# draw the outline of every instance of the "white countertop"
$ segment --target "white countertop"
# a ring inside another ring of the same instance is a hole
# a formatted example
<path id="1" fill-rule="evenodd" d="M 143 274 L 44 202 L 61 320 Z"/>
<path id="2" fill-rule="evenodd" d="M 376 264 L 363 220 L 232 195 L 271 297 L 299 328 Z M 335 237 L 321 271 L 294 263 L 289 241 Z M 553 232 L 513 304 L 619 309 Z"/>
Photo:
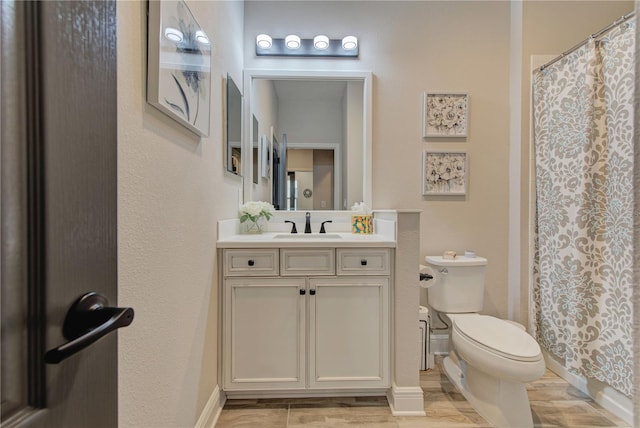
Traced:
<path id="1" fill-rule="evenodd" d="M 396 248 L 396 221 L 374 218 L 374 234 L 354 234 L 350 232 L 351 222 L 351 215 L 347 211 L 346 214 L 332 214 L 333 223 L 329 224 L 330 228 L 326 234 L 313 233 L 309 234 L 302 233 L 290 234 L 290 226 L 281 221 L 273 221 L 269 223 L 267 232 L 260 234 L 238 234 L 238 219 L 221 220 L 218 224 L 218 235 L 217 248 L 316 248 L 329 247 L 333 248 L 348 247 L 379 247 Z M 312 230 L 319 230 L 319 224 L 314 224 Z M 291 217 L 292 213 L 287 213 L 286 217 Z"/>
<path id="2" fill-rule="evenodd" d="M 337 248 L 342 247 L 395 247 L 396 243 L 395 239 L 391 239 L 387 236 L 378 234 L 327 233 L 326 236 L 319 234 L 308 234 L 300 233 L 295 235 L 291 235 L 280 233 L 267 232 L 262 234 L 239 234 L 228 236 L 217 241 L 217 248 L 278 248 L 333 247 Z"/>

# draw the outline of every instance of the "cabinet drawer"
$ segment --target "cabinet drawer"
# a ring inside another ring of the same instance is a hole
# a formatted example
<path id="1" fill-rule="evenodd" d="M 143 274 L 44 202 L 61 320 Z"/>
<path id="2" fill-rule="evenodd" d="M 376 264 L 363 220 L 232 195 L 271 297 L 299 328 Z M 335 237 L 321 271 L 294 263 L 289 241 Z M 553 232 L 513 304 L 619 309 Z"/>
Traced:
<path id="1" fill-rule="evenodd" d="M 390 258 L 388 249 L 357 249 L 344 248 L 342 249 L 337 249 L 337 275 L 390 275 L 389 260 Z"/>
<path id="2" fill-rule="evenodd" d="M 281 249 L 280 260 L 281 276 L 298 276 L 321 275 L 335 275 L 335 254 L 334 249 Z"/>
<path id="3" fill-rule="evenodd" d="M 278 249 L 249 250 L 240 249 L 236 250 L 224 250 L 224 276 L 274 276 L 278 275 Z"/>

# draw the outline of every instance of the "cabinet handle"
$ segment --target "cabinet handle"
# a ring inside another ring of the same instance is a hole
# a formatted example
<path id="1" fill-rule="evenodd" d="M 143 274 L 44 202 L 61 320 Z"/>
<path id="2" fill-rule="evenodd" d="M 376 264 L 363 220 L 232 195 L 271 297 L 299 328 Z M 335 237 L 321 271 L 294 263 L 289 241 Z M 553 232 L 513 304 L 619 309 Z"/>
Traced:
<path id="1" fill-rule="evenodd" d="M 314 289 L 310 289 L 310 295 L 312 295 L 312 296 L 316 294 L 316 290 Z"/>
<path id="2" fill-rule="evenodd" d="M 248 262 L 248 266 L 253 266 L 255 265 L 255 261 L 253 259 L 249 259 Z"/>
<path id="3" fill-rule="evenodd" d="M 306 294 L 306 290 L 304 289 L 300 289 L 299 292 L 300 295 L 304 295 Z"/>
<path id="4" fill-rule="evenodd" d="M 366 266 L 367 264 L 367 260 L 365 259 L 361 259 L 360 263 L 361 263 L 362 266 Z"/>

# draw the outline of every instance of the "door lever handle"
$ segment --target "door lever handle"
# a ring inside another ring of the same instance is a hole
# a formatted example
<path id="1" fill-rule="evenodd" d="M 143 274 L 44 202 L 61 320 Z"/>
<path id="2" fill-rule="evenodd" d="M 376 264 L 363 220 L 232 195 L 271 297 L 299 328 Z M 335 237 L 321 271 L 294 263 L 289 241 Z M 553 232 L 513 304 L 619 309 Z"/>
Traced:
<path id="1" fill-rule="evenodd" d="M 75 301 L 67 313 L 63 326 L 63 335 L 69 342 L 46 352 L 44 358 L 47 364 L 56 364 L 82 350 L 116 329 L 130 325 L 134 317 L 134 309 L 128 308 L 108 307 L 108 300 L 103 295 L 93 292 L 88 292 Z"/>

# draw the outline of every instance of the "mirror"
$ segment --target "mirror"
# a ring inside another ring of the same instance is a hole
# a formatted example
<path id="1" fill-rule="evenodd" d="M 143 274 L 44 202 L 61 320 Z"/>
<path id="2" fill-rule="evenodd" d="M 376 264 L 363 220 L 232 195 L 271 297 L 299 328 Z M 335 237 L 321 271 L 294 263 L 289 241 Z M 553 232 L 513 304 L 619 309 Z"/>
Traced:
<path id="1" fill-rule="evenodd" d="M 227 74 L 226 85 L 226 170 L 239 176 L 243 175 L 242 174 L 242 96 L 240 91 L 235 83 L 229 74 Z"/>
<path id="2" fill-rule="evenodd" d="M 259 70 L 245 70 L 245 118 L 255 116 L 263 127 L 273 127 L 271 166 L 273 172 L 271 180 L 262 180 L 258 186 L 245 186 L 245 193 L 249 199 L 268 195 L 277 210 L 345 210 L 361 200 L 371 206 L 371 72 L 302 72 Z"/>

